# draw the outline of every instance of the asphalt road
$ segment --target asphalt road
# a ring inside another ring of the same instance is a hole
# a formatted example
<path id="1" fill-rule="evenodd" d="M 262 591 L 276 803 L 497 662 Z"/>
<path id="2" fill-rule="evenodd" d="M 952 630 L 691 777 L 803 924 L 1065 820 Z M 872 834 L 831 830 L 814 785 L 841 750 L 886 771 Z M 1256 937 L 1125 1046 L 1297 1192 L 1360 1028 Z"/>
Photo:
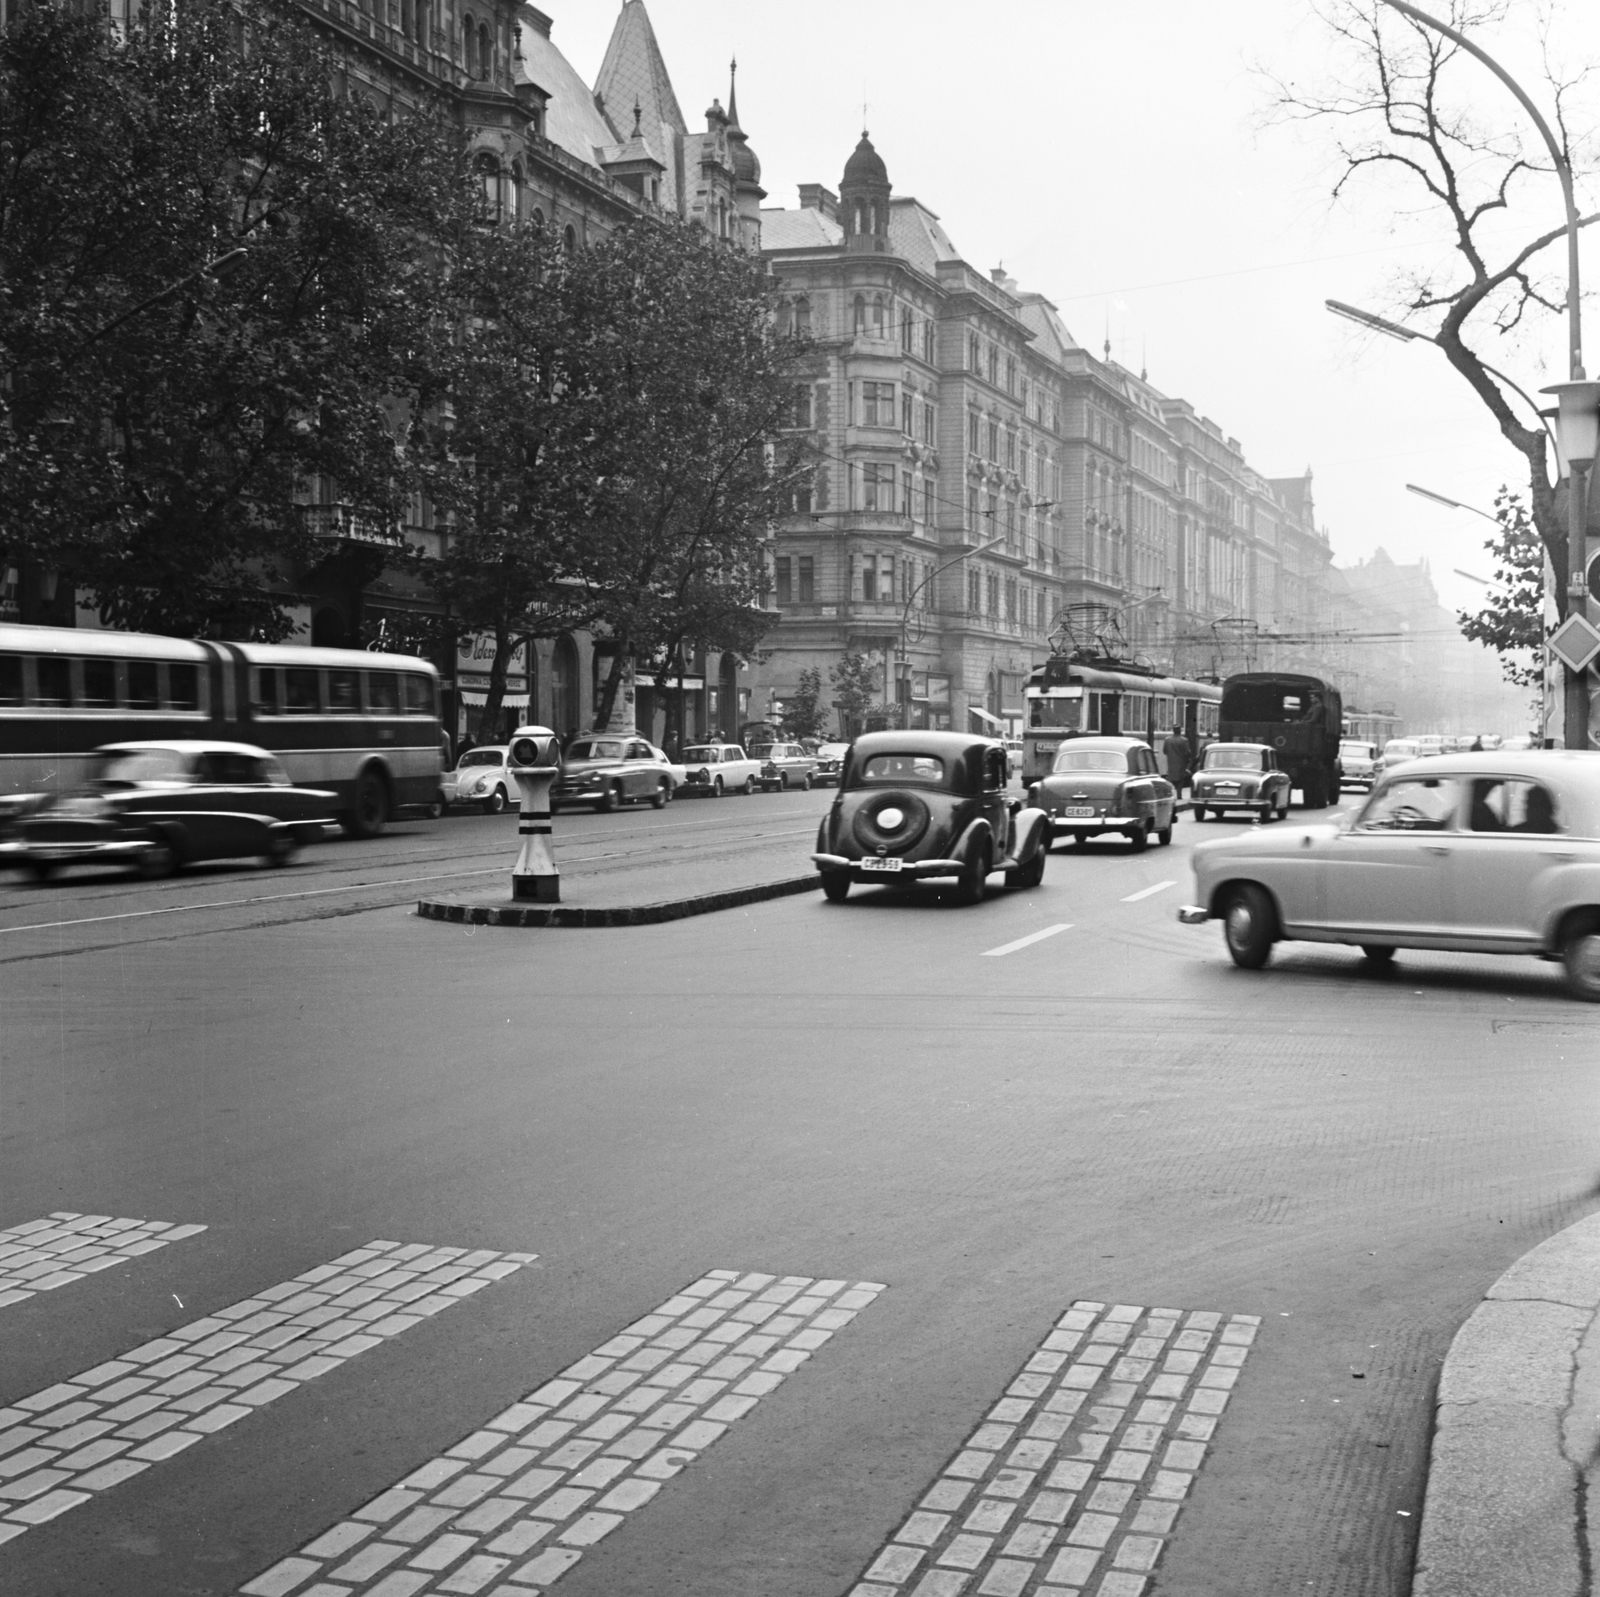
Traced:
<path id="1" fill-rule="evenodd" d="M 841 907 L 808 895 L 660 927 L 555 932 L 436 925 L 408 913 L 418 892 L 505 868 L 514 820 L 454 817 L 404 826 L 374 845 L 332 844 L 285 873 L 217 870 L 156 884 L 88 877 L 0 892 L 0 1229 L 61 1212 L 203 1224 L 207 1230 L 0 1308 L 0 1400 L 29 1417 L 28 1397 L 377 1240 L 495 1252 L 501 1277 L 248 1412 L 234 1423 L 0 1546 L 0 1589 L 65 1597 L 234 1593 L 712 1270 L 882 1285 L 855 1317 L 559 1580 L 561 1597 L 842 1597 L 1074 1301 L 1260 1316 L 1260 1329 L 1148 1590 L 1190 1597 L 1404 1593 L 1421 1499 L 1433 1378 L 1451 1336 L 1489 1282 L 1530 1245 L 1595 1207 L 1596 1012 L 1564 997 L 1555 965 L 1404 952 L 1388 977 L 1345 950 L 1292 947 L 1260 974 L 1232 968 L 1215 927 L 1180 928 L 1188 843 L 1233 827 L 1182 822 L 1175 846 L 1134 855 L 1113 844 L 1053 855 L 1042 887 L 964 909 L 859 890 Z M 686 881 L 802 867 L 825 792 L 558 820 L 557 850 L 574 890 L 605 891 L 671 849 Z"/>

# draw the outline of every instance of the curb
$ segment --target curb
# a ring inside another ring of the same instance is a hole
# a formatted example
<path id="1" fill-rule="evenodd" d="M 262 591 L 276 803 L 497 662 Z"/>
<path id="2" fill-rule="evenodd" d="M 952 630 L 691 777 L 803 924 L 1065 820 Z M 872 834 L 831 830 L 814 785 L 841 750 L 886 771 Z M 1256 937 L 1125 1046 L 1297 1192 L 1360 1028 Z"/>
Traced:
<path id="1" fill-rule="evenodd" d="M 1590 1591 L 1591 1542 L 1600 1543 L 1599 1494 L 1588 1480 L 1600 1454 L 1600 1213 L 1576 1222 L 1524 1255 L 1497 1280 L 1451 1342 L 1440 1377 L 1426 1491 L 1412 1589 L 1413 1597 L 1582 1597 Z"/>
<path id="2" fill-rule="evenodd" d="M 467 903 L 428 898 L 418 901 L 417 916 L 443 922 L 541 928 L 587 928 L 653 925 L 820 889 L 820 875 L 813 873 L 743 888 L 644 905 L 587 908 L 577 905 L 526 903 Z"/>

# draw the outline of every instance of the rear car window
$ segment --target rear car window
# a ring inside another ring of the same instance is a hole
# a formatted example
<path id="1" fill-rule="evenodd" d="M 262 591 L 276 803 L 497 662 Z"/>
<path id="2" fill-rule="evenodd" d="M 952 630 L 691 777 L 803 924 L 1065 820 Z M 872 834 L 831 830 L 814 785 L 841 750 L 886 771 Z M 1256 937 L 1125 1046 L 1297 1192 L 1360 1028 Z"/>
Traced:
<path id="1" fill-rule="evenodd" d="M 945 771 L 944 761 L 937 757 L 915 754 L 886 754 L 870 757 L 861 768 L 859 780 L 869 783 L 910 783 L 933 786 L 942 784 Z"/>

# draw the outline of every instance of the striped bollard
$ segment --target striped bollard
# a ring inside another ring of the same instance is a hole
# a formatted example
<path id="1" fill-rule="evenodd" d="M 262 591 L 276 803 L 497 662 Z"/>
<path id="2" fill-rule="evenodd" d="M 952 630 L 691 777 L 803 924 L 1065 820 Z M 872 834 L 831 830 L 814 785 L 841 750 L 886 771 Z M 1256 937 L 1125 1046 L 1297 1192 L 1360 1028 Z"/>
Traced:
<path id="1" fill-rule="evenodd" d="M 560 902 L 560 875 L 552 853 L 550 791 L 559 773 L 560 751 L 556 734 L 546 727 L 526 726 L 515 730 L 509 748 L 508 768 L 519 786 L 521 800 L 519 824 L 520 852 L 512 873 L 512 898 L 552 903 Z"/>

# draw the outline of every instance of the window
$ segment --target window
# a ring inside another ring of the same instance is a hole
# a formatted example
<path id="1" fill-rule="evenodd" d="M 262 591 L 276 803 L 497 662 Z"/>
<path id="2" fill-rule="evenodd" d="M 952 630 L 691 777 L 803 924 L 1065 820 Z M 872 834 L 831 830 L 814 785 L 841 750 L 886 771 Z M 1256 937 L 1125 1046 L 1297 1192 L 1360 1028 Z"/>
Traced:
<path id="1" fill-rule="evenodd" d="M 793 499 L 793 509 L 796 514 L 807 514 L 811 512 L 813 500 L 813 488 L 811 479 L 808 475 L 795 489 Z"/>
<path id="2" fill-rule="evenodd" d="M 62 658 L 45 656 L 36 660 L 36 676 L 37 690 L 33 702 L 38 705 L 64 707 L 71 702 L 69 662 Z"/>
<path id="3" fill-rule="evenodd" d="M 573 227 L 569 223 L 563 231 L 563 247 L 568 254 L 576 253 L 577 244 L 577 236 Z"/>
<path id="4" fill-rule="evenodd" d="M 327 706 L 330 713 L 346 715 L 359 713 L 361 709 L 358 677 L 356 671 L 344 669 L 335 669 L 328 672 Z"/>
<path id="5" fill-rule="evenodd" d="M 795 329 L 797 334 L 808 335 L 811 331 L 811 308 L 808 298 L 803 297 L 795 301 Z"/>
<path id="6" fill-rule="evenodd" d="M 935 322 L 930 318 L 923 323 L 923 360 L 930 365 L 935 364 Z"/>
<path id="7" fill-rule="evenodd" d="M 968 571 L 968 614 L 977 615 L 981 612 L 981 575 L 976 571 Z"/>
<path id="8" fill-rule="evenodd" d="M 908 437 L 914 435 L 914 400 L 910 390 L 903 390 L 901 400 L 901 430 Z"/>
<path id="9" fill-rule="evenodd" d="M 407 674 L 403 677 L 407 713 L 432 716 L 437 713 L 434 681 L 431 677 L 418 674 Z"/>
<path id="10" fill-rule="evenodd" d="M 1469 815 L 1469 829 L 1474 832 L 1505 832 L 1531 834 L 1556 834 L 1563 830 L 1557 819 L 1554 801 L 1548 789 L 1537 783 L 1493 778 L 1480 778 L 1472 780 L 1472 800 Z"/>
<path id="11" fill-rule="evenodd" d="M 16 655 L 0 655 L 0 705 L 19 706 L 23 703 L 22 658 Z"/>
<path id="12" fill-rule="evenodd" d="M 999 423 L 995 420 L 990 420 L 987 429 L 987 442 L 988 446 L 986 458 L 992 462 L 998 463 L 999 457 Z"/>
<path id="13" fill-rule="evenodd" d="M 283 670 L 284 688 L 283 711 L 288 714 L 317 714 L 320 710 L 320 699 L 318 673 L 315 669 L 290 667 Z"/>
<path id="14" fill-rule="evenodd" d="M 866 301 L 863 295 L 857 294 L 854 299 L 854 332 L 863 333 L 866 327 Z"/>
<path id="15" fill-rule="evenodd" d="M 975 374 L 981 371 L 980 351 L 980 343 L 977 334 L 970 334 L 969 339 L 969 367 Z"/>
<path id="16" fill-rule="evenodd" d="M 987 614 L 991 619 L 998 620 L 1000 604 L 1000 584 L 998 575 L 990 572 L 987 576 Z"/>
<path id="17" fill-rule="evenodd" d="M 895 384 L 888 382 L 869 382 L 862 383 L 862 424 L 868 426 L 895 427 Z"/>
<path id="18" fill-rule="evenodd" d="M 892 512 L 894 508 L 895 468 L 888 464 L 868 463 L 863 468 L 863 509 L 869 511 Z"/>
<path id="19" fill-rule="evenodd" d="M 1015 392 L 1017 380 L 1017 363 L 1014 356 L 1008 356 L 1006 362 L 1006 386 L 1008 392 Z"/>
<path id="20" fill-rule="evenodd" d="M 1420 777 L 1400 781 L 1374 795 L 1361 815 L 1358 825 L 1362 831 L 1442 831 L 1454 829 L 1460 794 L 1459 784 L 1453 779 Z"/>
<path id="21" fill-rule="evenodd" d="M 980 452 L 980 418 L 976 412 L 969 413 L 968 444 L 969 453 L 976 455 Z"/>
<path id="22" fill-rule="evenodd" d="M 904 516 L 908 517 L 912 516 L 913 490 L 913 480 L 911 472 L 902 470 L 901 475 L 901 491 L 899 513 Z"/>
<path id="23" fill-rule="evenodd" d="M 166 670 L 168 683 L 167 704 L 169 708 L 181 711 L 196 712 L 201 710 L 199 670 L 194 663 L 175 663 L 167 666 Z"/>
<path id="24" fill-rule="evenodd" d="M 810 603 L 814 601 L 814 558 L 806 556 L 797 557 L 798 603 Z"/>
<path id="25" fill-rule="evenodd" d="M 925 400 L 922 407 L 922 417 L 923 427 L 922 432 L 923 440 L 930 445 L 934 443 L 936 412 L 933 403 Z"/>
<path id="26" fill-rule="evenodd" d="M 873 335 L 880 337 L 884 335 L 886 310 L 884 298 L 880 295 L 874 297 L 872 308 Z"/>
<path id="27" fill-rule="evenodd" d="M 997 348 L 991 345 L 988 350 L 987 373 L 989 383 L 993 386 L 998 386 L 998 379 L 999 357 Z"/>
<path id="28" fill-rule="evenodd" d="M 367 702 L 370 713 L 381 715 L 385 714 L 392 715 L 400 713 L 400 688 L 398 675 L 391 672 L 372 672 L 367 675 Z"/>
<path id="29" fill-rule="evenodd" d="M 775 588 L 775 599 L 779 606 L 791 604 L 791 561 L 789 557 L 777 557 L 774 562 Z"/>
<path id="30" fill-rule="evenodd" d="M 1015 624 L 1017 617 L 1018 585 L 1014 579 L 1007 579 L 1005 583 L 1005 618 L 1008 623 Z"/>
<path id="31" fill-rule="evenodd" d="M 109 659 L 86 659 L 81 662 L 83 692 L 79 703 L 86 708 L 114 708 L 116 704 L 116 663 Z"/>
<path id="32" fill-rule="evenodd" d="M 865 602 L 872 602 L 877 598 L 876 581 L 876 564 L 874 556 L 866 556 L 862 558 L 861 575 L 861 599 Z"/>
<path id="33" fill-rule="evenodd" d="M 485 80 L 491 78 L 494 62 L 494 51 L 488 26 L 484 23 L 479 25 L 478 50 L 478 78 Z"/>
<path id="34" fill-rule="evenodd" d="M 913 319 L 909 307 L 902 310 L 901 325 L 901 339 L 903 351 L 912 352 L 914 342 L 913 335 Z"/>
<path id="35" fill-rule="evenodd" d="M 793 393 L 793 402 L 792 425 L 798 428 L 809 429 L 813 424 L 812 401 L 813 397 L 810 383 L 797 384 Z"/>
<path id="36" fill-rule="evenodd" d="M 1014 430 L 1008 428 L 1006 432 L 1006 465 L 1009 470 L 1015 470 L 1016 466 L 1017 446 L 1017 435 Z"/>
<path id="37" fill-rule="evenodd" d="M 157 662 L 144 660 L 129 661 L 127 669 L 128 687 L 127 708 L 135 710 L 156 710 L 160 709 L 159 672 Z"/>

